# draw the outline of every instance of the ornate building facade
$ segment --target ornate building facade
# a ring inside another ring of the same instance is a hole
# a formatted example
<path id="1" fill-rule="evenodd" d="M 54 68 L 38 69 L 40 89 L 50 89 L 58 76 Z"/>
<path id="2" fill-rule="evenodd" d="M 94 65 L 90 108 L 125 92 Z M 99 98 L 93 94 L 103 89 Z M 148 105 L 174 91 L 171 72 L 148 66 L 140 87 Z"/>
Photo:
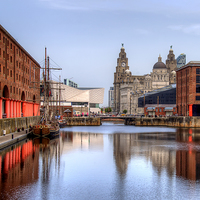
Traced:
<path id="1" fill-rule="evenodd" d="M 153 90 L 161 88 L 173 83 L 176 83 L 176 74 L 175 70 L 177 69 L 177 63 L 172 49 L 169 50 L 169 52 L 165 65 L 162 61 L 161 55 L 158 57 L 158 61 L 154 64 L 152 72 L 148 74 L 142 75 L 133 75 L 129 69 L 128 60 L 123 44 L 122 45 L 117 62 L 116 71 L 114 74 L 114 111 L 117 113 L 121 113 L 126 109 L 128 114 L 139 114 L 144 112 L 143 108 L 138 108 L 138 97 L 142 96 L 143 94 Z"/>

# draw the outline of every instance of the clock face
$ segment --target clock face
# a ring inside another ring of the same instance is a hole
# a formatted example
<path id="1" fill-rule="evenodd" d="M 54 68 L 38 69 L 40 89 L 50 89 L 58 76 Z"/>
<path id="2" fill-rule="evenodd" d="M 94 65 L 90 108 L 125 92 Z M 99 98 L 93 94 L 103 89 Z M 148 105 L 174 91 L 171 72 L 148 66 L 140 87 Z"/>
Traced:
<path id="1" fill-rule="evenodd" d="M 125 62 L 122 62 L 121 65 L 123 67 L 127 66 L 126 65 Z"/>

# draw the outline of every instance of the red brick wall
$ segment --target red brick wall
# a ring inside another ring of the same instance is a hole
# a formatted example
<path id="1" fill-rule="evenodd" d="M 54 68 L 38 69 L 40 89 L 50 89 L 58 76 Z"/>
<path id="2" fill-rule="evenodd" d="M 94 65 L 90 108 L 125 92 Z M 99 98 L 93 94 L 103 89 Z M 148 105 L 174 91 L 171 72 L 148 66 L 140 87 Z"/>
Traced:
<path id="1" fill-rule="evenodd" d="M 12 36 L 0 25 L 0 97 L 4 97 L 3 91 L 5 86 L 9 87 L 8 88 L 8 94 L 11 99 L 21 100 L 22 92 L 24 92 L 25 96 L 25 100 L 29 100 L 27 101 L 32 102 L 35 95 L 36 102 L 40 103 L 40 92 L 39 88 L 40 84 L 40 66 L 25 50 L 21 45 L 16 42 Z M 36 82 L 31 84 L 31 81 Z M 35 89 L 30 87 L 35 86 Z"/>
<path id="2" fill-rule="evenodd" d="M 176 74 L 176 81 L 177 85 L 176 86 L 176 102 L 178 110 L 178 115 L 180 115 L 187 116 L 189 113 L 189 104 L 200 104 L 200 101 L 196 101 L 196 96 L 200 96 L 200 93 L 196 93 L 196 69 L 199 68 L 200 68 L 200 63 L 190 64 L 189 62 L 186 66 L 181 69 L 178 70 Z"/>
<path id="3" fill-rule="evenodd" d="M 154 109 L 155 113 L 155 115 L 160 116 L 166 116 L 166 114 L 165 107 L 161 107 L 163 106 L 159 107 L 155 107 L 155 111 Z M 175 106 L 173 109 L 173 115 L 177 114 L 177 109 Z M 144 114 L 147 115 L 148 115 L 147 107 L 145 107 L 144 110 Z"/>

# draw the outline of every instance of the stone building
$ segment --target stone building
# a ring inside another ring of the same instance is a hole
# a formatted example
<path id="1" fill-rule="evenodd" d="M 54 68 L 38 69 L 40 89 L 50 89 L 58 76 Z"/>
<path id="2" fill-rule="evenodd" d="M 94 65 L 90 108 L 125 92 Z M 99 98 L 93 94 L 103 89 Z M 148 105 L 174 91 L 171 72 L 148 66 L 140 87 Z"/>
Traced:
<path id="1" fill-rule="evenodd" d="M 12 36 L 11 36 L 0 24 L 0 118 L 9 118 L 35 116 L 40 115 L 39 107 L 40 105 L 40 88 L 39 90 L 40 82 L 40 65 Z"/>
<path id="2" fill-rule="evenodd" d="M 143 75 L 133 75 L 129 69 L 128 60 L 124 47 L 122 45 L 117 62 L 116 71 L 114 74 L 114 111 L 117 113 L 121 113 L 126 109 L 128 114 L 139 114 L 144 112 L 143 108 L 138 108 L 138 97 L 139 97 L 148 92 L 157 89 L 164 87 L 168 85 L 176 82 L 176 61 L 175 56 L 172 49 L 170 49 L 167 60 L 165 65 L 163 62 L 161 56 L 158 57 L 158 62 L 156 62 L 151 73 Z"/>

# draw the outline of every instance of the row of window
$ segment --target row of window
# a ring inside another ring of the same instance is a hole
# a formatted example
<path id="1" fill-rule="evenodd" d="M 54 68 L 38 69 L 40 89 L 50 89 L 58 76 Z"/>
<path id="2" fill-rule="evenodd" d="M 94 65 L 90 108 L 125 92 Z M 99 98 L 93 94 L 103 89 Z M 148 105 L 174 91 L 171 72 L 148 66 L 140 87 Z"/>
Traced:
<path id="1" fill-rule="evenodd" d="M 17 48 L 16 49 L 16 54 L 20 54 L 18 55 L 23 57 L 23 54 L 25 56 L 25 60 L 28 64 L 29 63 L 29 59 L 23 52 L 23 51 Z M 13 45 L 9 40 L 4 37 L 3 38 L 3 43 L 5 44 L 7 41 L 7 47 L 8 47 L 12 50 L 13 49 Z M 0 42 L 2 38 L 1 33 L 0 32 Z"/>
<path id="2" fill-rule="evenodd" d="M 19 76 L 21 75 L 16 74 L 16 80 L 23 81 L 21 82 L 29 85 L 29 80 L 24 78 L 25 77 Z M 10 75 L 9 73 L 9 69 L 7 69 L 7 74 L 9 77 L 9 74 L 11 78 L 13 74 L 12 71 L 11 69 L 10 71 Z M 6 74 L 6 69 L 4 65 L 3 68 L 3 74 Z M 2 70 L 1 69 L 1 63 L 0 66 L 0 74 Z"/>
<path id="3" fill-rule="evenodd" d="M 17 88 L 10 86 L 10 93 L 16 94 L 15 93 L 15 91 L 17 95 L 19 91 L 19 96 L 21 94 L 21 90 Z M 31 94 L 32 93 L 30 93 L 26 91 L 26 93 L 25 91 L 26 95 L 27 97 L 27 93 L 29 98 Z"/>
<path id="4" fill-rule="evenodd" d="M 165 108 L 159 108 L 159 112 L 163 112 L 161 111 L 165 112 Z M 176 112 L 176 108 L 173 108 L 173 112 Z M 158 108 L 156 108 L 156 112 L 158 112 Z"/>
<path id="5" fill-rule="evenodd" d="M 17 61 L 16 62 L 16 66 L 20 68 L 19 69 L 23 68 L 21 69 L 23 70 L 27 73 L 29 74 L 29 69 L 27 67 L 23 66 L 21 68 L 21 63 Z M 3 51 L 3 57 L 5 60 L 6 54 L 5 56 L 5 51 Z M 10 56 L 10 61 L 12 64 L 13 61 L 12 56 Z M 9 60 L 9 54 L 7 54 L 7 60 Z M 1 56 L 1 47 L 0 49 L 0 58 Z"/>
<path id="6" fill-rule="evenodd" d="M 196 75 L 197 73 L 196 79 L 196 83 L 200 83 L 200 76 L 197 75 L 200 75 L 200 68 L 196 68 Z M 200 85 L 196 85 L 196 93 L 200 93 Z M 196 100 L 199 101 L 200 100 L 200 96 L 196 96 Z"/>
<path id="7" fill-rule="evenodd" d="M 29 69 L 26 67 L 22 65 L 22 66 L 21 68 L 21 63 L 17 61 L 16 62 L 16 66 L 20 68 L 18 69 L 21 69 L 27 73 L 29 74 Z"/>

